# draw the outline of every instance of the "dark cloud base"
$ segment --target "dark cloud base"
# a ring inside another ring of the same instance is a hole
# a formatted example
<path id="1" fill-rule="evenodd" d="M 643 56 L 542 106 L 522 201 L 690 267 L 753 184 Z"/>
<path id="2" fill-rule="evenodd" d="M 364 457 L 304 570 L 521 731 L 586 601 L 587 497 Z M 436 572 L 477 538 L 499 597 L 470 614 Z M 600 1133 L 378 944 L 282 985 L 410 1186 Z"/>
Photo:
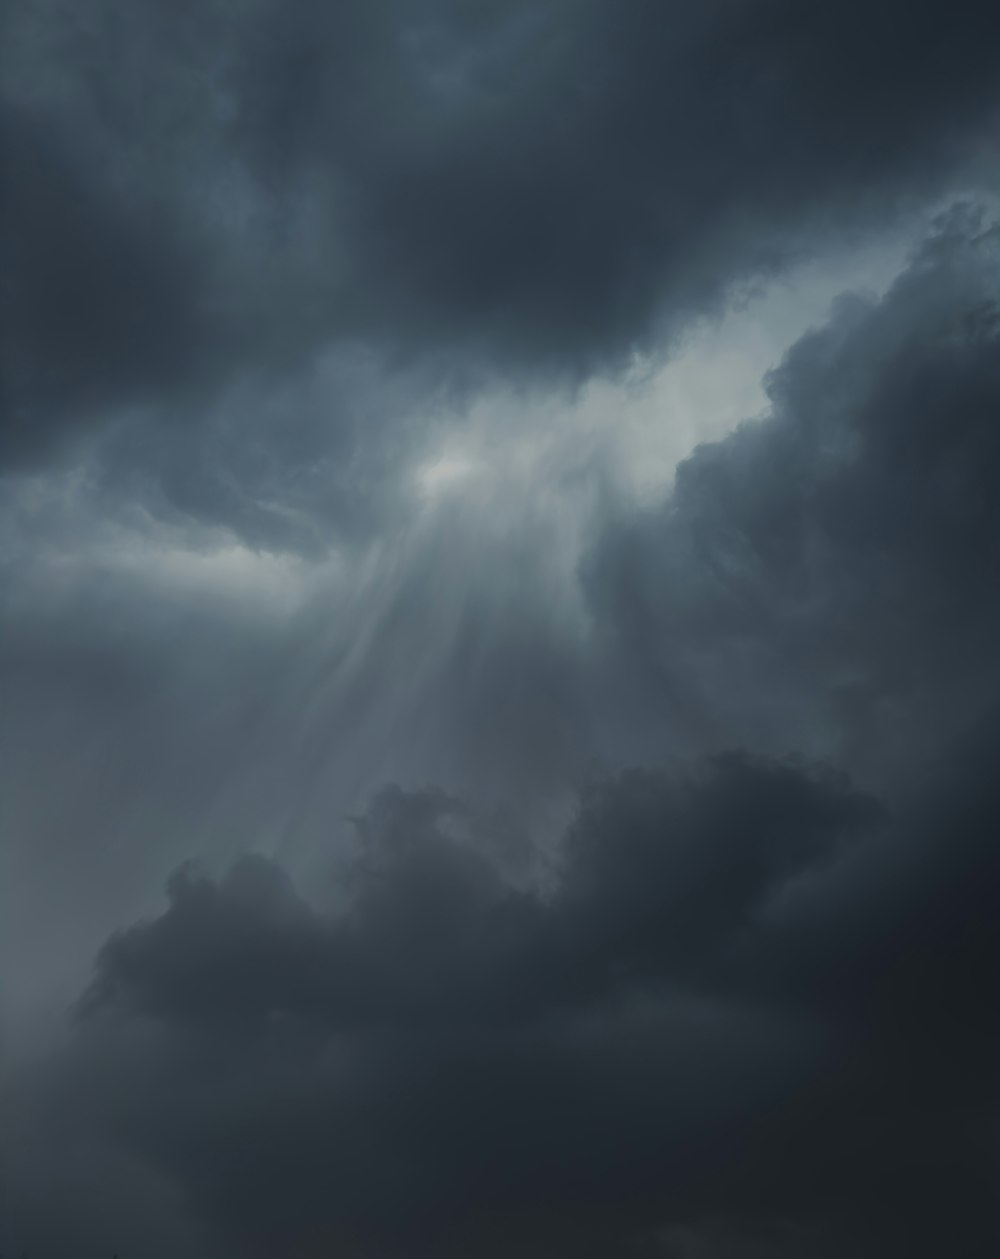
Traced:
<path id="1" fill-rule="evenodd" d="M 771 377 L 772 414 L 691 456 L 663 508 L 605 520 L 582 577 L 597 629 L 586 673 L 618 688 L 605 717 L 634 729 L 698 711 L 708 730 L 736 730 L 747 747 L 833 741 L 828 762 L 736 751 L 594 778 L 559 843 L 533 871 L 503 862 L 505 837 L 444 791 L 385 790 L 359 821 L 347 869 L 304 898 L 278 863 L 247 857 L 218 879 L 184 867 L 170 882 L 167 908 L 107 941 L 65 1048 L 28 1073 L 19 1110 L 34 1135 L 16 1172 L 16 1234 L 57 1255 L 137 1236 L 144 1255 L 172 1252 L 141 1220 L 162 1219 L 193 1255 L 661 1255 L 684 1259 L 985 1255 L 1000 1242 L 995 1214 L 1000 860 L 1000 703 L 995 666 L 997 341 L 995 232 L 961 210 L 946 218 L 882 301 L 842 301 L 827 325 L 802 339 Z M 96 1184 L 83 1210 L 63 1183 Z M 68 1204 L 56 1222 L 35 1205 L 56 1198 Z"/>

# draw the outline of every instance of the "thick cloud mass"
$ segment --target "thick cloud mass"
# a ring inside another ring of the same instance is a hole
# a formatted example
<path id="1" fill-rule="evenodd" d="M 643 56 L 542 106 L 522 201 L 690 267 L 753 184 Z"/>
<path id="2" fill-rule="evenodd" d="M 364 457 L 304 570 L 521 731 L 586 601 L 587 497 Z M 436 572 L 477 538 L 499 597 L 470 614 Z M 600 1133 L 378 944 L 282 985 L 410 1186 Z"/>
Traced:
<path id="1" fill-rule="evenodd" d="M 664 504 L 606 529 L 585 568 L 590 601 L 616 661 L 616 680 L 647 701 L 652 686 L 709 746 L 738 739 L 809 748 L 870 773 L 941 739 L 943 727 L 962 723 L 993 698 L 996 676 L 998 531 L 991 478 L 1000 453 L 996 419 L 1000 402 L 1000 315 L 996 234 L 960 210 L 947 218 L 880 303 L 845 296 L 826 325 L 803 338 L 769 378 L 770 412 L 763 420 L 747 423 L 722 442 L 703 446 L 678 468 L 675 490 Z"/>
<path id="2" fill-rule="evenodd" d="M 9 17 L 6 68 L 8 229 L 20 243 L 6 258 L 14 335 L 8 342 L 6 456 L 16 460 L 48 447 L 55 433 L 128 404 L 152 406 L 173 431 L 179 410 L 203 411 L 205 389 L 250 368 L 279 370 L 330 340 L 368 345 L 383 355 L 427 358 L 449 376 L 501 367 L 583 372 L 621 362 L 662 323 L 718 299 L 732 283 L 799 255 L 818 234 L 878 218 L 911 196 L 943 191 L 943 180 L 978 163 L 994 119 L 1000 41 L 993 6 L 980 1 L 804 6 L 788 1 L 659 4 L 656 0 L 477 3 L 211 3 L 196 7 L 105 0 L 82 11 L 62 0 L 18 0 Z"/>
<path id="3" fill-rule="evenodd" d="M 452 1253 L 686 1253 L 667 1229 L 736 1228 L 742 1239 L 765 1238 L 763 1253 L 898 1254 L 975 1253 L 995 1233 L 982 1164 L 996 1116 L 996 1013 L 987 997 L 1000 946 L 995 921 L 997 799 L 960 765 L 934 794 L 930 812 L 891 818 L 842 780 L 789 764 L 725 757 L 691 777 L 637 772 L 593 789 L 565 837 L 558 876 L 547 896 L 516 890 L 496 872 L 475 833 L 455 828 L 456 803 L 441 795 L 394 792 L 379 798 L 360 833 L 363 851 L 349 906 L 337 916 L 312 910 L 271 862 L 247 858 L 219 882 L 179 873 L 165 913 L 108 941 L 56 1089 L 72 1125 L 93 1125 L 183 1192 L 184 1200 L 220 1246 L 236 1253 Z"/>
<path id="4" fill-rule="evenodd" d="M 19 1107 L 33 1135 L 15 1175 L 18 1232 L 64 1254 L 78 1236 L 97 1253 L 124 1235 L 160 1254 L 133 1217 L 131 1201 L 192 1253 L 418 1255 L 538 1253 L 737 1256 L 978 1255 L 998 1242 L 991 1204 L 998 1102 L 996 1009 L 998 851 L 995 495 L 997 349 L 995 233 L 962 211 L 945 219 L 883 300 L 846 299 L 770 376 L 771 412 L 685 461 L 662 507 L 605 515 L 581 573 L 593 630 L 569 654 L 562 684 L 509 709 L 514 726 L 479 745 L 500 770 L 509 740 L 531 739 L 530 714 L 576 707 L 583 745 L 650 762 L 670 748 L 676 765 L 595 776 L 557 841 L 531 851 L 513 818 L 489 815 L 441 790 L 384 790 L 354 823 L 354 838 L 304 897 L 279 862 L 247 856 L 217 877 L 184 867 L 169 881 L 167 907 L 106 941 L 66 1044 L 32 1070 Z M 817 753 L 877 785 L 862 791 L 842 770 L 762 753 L 675 757 L 727 740 Z M 429 688 L 438 697 L 476 675 L 450 647 Z M 452 732 L 489 725 L 496 690 L 453 710 Z M 58 1194 L 67 1206 L 58 1226 L 36 1205 Z M 98 1182 L 82 1202 L 60 1185 Z M 390 660 L 395 629 L 373 657 Z M 500 645 L 486 657 L 504 677 Z"/>
<path id="5" fill-rule="evenodd" d="M 998 1252 L 1000 869 L 1000 499 L 1000 245 L 994 205 L 1000 26 L 987 3 L 794 4 L 785 0 L 315 3 L 15 0 L 6 16 L 2 77 L 3 425 L 0 435 L 0 795 L 4 841 L 4 1115 L 0 1249 L 38 1259 L 588 1257 L 683 1259 L 975 1259 Z"/>

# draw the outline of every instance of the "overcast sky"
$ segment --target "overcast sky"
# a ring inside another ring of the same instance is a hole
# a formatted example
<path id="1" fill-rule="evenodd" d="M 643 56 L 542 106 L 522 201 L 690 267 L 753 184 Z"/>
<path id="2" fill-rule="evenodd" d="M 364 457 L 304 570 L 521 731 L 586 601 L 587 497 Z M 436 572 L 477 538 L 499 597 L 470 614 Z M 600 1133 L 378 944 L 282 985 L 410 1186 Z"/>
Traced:
<path id="1" fill-rule="evenodd" d="M 37 1259 L 974 1259 L 1000 1252 L 1000 493 L 1000 8 L 982 0 L 33 0 L 8 0 L 1 37 L 0 789 L 4 1120 L 0 1252 Z"/>

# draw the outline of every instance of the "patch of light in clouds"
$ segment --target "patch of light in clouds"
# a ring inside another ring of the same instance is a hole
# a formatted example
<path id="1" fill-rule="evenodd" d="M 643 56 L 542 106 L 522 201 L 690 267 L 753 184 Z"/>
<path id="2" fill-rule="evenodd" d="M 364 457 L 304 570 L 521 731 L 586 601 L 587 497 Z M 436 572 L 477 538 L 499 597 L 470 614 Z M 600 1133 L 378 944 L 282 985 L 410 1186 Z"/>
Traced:
<path id="1" fill-rule="evenodd" d="M 768 405 L 763 379 L 807 327 L 821 322 L 835 298 L 845 291 L 861 291 L 876 297 L 885 291 L 901 269 L 918 230 L 914 227 L 874 246 L 810 263 L 730 304 L 720 316 L 700 320 L 668 357 L 638 357 L 620 379 L 593 379 L 572 398 L 542 391 L 512 395 L 496 392 L 479 399 L 463 417 L 449 416 L 433 428 L 434 440 L 412 472 L 419 502 L 431 506 L 463 496 L 487 509 L 545 479 L 548 493 L 578 490 L 582 481 L 571 474 L 594 458 L 604 459 L 629 494 L 640 502 L 654 500 L 669 490 L 677 465 L 701 443 L 722 438 L 744 420 L 760 415 Z M 559 469 L 570 474 L 560 482 Z"/>

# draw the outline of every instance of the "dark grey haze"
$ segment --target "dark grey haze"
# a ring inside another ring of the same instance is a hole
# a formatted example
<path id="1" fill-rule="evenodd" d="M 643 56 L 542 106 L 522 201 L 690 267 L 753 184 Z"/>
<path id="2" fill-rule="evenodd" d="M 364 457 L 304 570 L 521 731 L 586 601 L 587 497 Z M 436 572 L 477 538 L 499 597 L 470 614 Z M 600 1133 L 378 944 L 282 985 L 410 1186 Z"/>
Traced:
<path id="1" fill-rule="evenodd" d="M 802 4 L 786 0 L 12 0 L 3 18 L 0 451 L 0 823 L 3 839 L 3 1140 L 0 1251 L 40 1259 L 458 1259 L 893 1259 L 1000 1254 L 1000 776 L 1000 161 L 1000 10 L 987 2 Z M 685 410 L 665 382 L 682 368 L 744 400 L 727 344 L 751 357 L 764 383 L 736 424 Z M 871 283 L 840 282 L 872 258 Z"/>

